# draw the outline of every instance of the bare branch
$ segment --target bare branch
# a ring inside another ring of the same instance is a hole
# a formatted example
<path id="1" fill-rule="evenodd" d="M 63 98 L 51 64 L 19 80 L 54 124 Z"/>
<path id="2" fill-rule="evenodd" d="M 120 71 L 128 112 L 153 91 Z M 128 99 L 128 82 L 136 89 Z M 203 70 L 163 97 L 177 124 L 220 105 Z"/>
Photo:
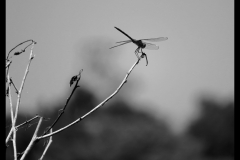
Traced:
<path id="1" fill-rule="evenodd" d="M 8 95 L 10 106 L 11 120 L 12 125 L 14 122 L 14 116 L 12 104 L 11 93 L 11 89 L 10 85 L 11 87 L 10 81 L 9 74 L 7 75 L 8 85 L 9 83 L 8 88 Z M 13 130 L 13 129 L 12 127 L 6 139 L 6 147 L 9 140 Z"/>
<path id="2" fill-rule="evenodd" d="M 48 134 L 38 137 L 39 140 L 42 139 L 46 138 L 50 136 L 52 136 L 70 127 L 79 122 L 95 111 L 102 106 L 114 96 L 117 94 L 122 87 L 127 81 L 127 79 L 134 68 L 139 62 L 140 60 L 140 58 L 139 58 L 130 69 L 127 73 L 125 77 L 122 82 L 113 94 L 112 94 L 102 102 L 87 113 L 73 122 L 66 126 L 58 130 Z"/>
<path id="3" fill-rule="evenodd" d="M 19 107 L 21 98 L 21 94 L 26 80 L 27 74 L 28 76 L 29 69 L 31 62 L 34 57 L 33 54 L 33 50 L 34 44 L 33 42 L 32 47 L 30 53 L 29 62 L 26 69 L 22 82 L 21 86 L 18 92 L 19 92 L 18 95 L 18 97 L 16 107 L 14 121 L 14 123 L 12 127 L 15 127 L 15 124 L 17 119 Z"/>
<path id="4" fill-rule="evenodd" d="M 52 136 L 50 136 L 47 146 L 46 146 L 42 155 L 39 160 L 42 160 L 44 157 L 46 153 L 46 152 L 51 144 L 52 142 Z M 52 132 L 52 128 L 50 131 L 50 135 Z"/>
<path id="5" fill-rule="evenodd" d="M 77 88 L 78 86 L 79 88 L 78 83 L 80 80 L 82 71 L 84 70 L 82 69 L 81 69 L 78 75 L 74 76 L 75 78 L 76 76 L 76 79 L 74 78 L 71 79 L 70 85 L 71 87 L 71 81 L 73 84 L 73 81 L 76 81 L 75 85 L 69 97 L 68 97 L 65 105 L 64 108 L 62 108 L 60 113 L 56 119 L 53 123 L 43 134 L 43 135 L 47 134 L 49 130 L 53 128 L 54 126 L 58 121 L 64 112 L 68 104 L 68 103 L 72 96 L 74 92 Z"/>
<path id="6" fill-rule="evenodd" d="M 8 60 L 6 66 L 6 68 L 10 68 L 9 67 L 12 62 L 13 61 Z"/>
<path id="7" fill-rule="evenodd" d="M 13 88 L 14 87 L 17 94 L 19 93 L 18 89 L 16 87 L 11 78 L 10 79 L 10 83 L 13 84 Z"/>
<path id="8" fill-rule="evenodd" d="M 18 92 L 18 96 L 17 103 L 15 111 L 15 113 L 14 113 L 13 112 L 13 108 L 11 108 L 11 114 L 13 114 L 10 116 L 14 116 L 13 115 L 14 114 L 16 115 L 12 118 L 12 127 L 8 136 L 6 140 L 6 145 L 9 140 L 11 135 L 11 131 L 13 135 L 12 142 L 13 142 L 14 154 L 14 159 L 17 160 L 17 156 L 16 141 L 16 122 L 18 114 L 19 107 L 20 103 L 21 95 L 23 88 L 27 75 L 29 71 L 29 67 L 33 58 L 33 56 L 32 51 L 35 43 L 36 42 L 32 43 L 32 49 L 31 47 L 29 62 L 27 66 L 26 71 L 24 75 L 22 83 L 19 91 Z M 8 92 L 11 92 L 10 86 L 11 80 L 10 82 L 9 73 L 8 75 L 8 79 L 9 85 Z M 13 49 L 9 52 L 10 55 L 10 53 Z M 8 96 L 11 97 L 11 96 L 12 95 Z M 19 45 L 21 45 L 20 43 Z"/>
<path id="9" fill-rule="evenodd" d="M 39 130 L 40 126 L 42 122 L 42 119 L 44 118 L 40 117 L 39 122 L 34 133 L 32 138 L 28 146 L 24 152 L 21 158 L 21 160 L 23 160 L 29 152 L 38 139 L 37 138 L 37 134 Z"/>
<path id="10" fill-rule="evenodd" d="M 24 125 L 29 123 L 37 118 L 41 117 L 38 115 L 36 115 L 36 116 L 28 120 L 23 123 L 19 124 L 21 125 L 16 126 L 16 131 L 21 127 Z M 9 141 L 11 135 L 13 131 L 13 130 L 12 126 L 11 129 L 6 139 L 6 147 L 7 145 L 7 144 Z"/>
<path id="11" fill-rule="evenodd" d="M 41 116 L 37 115 L 36 116 L 32 118 L 17 126 L 16 127 L 17 129 L 24 125 L 29 123 L 37 118 L 41 118 L 39 117 Z"/>
<path id="12" fill-rule="evenodd" d="M 11 139 L 13 144 L 14 155 L 14 159 L 17 159 L 17 155 L 16 142 L 16 131 L 14 127 L 12 127 L 10 132 L 7 137 L 6 141 L 6 145 L 7 147 L 7 142 L 8 142 L 11 136 L 11 135 L 13 131 L 13 138 Z M 8 86 L 8 96 L 10 104 L 10 107 L 11 119 L 13 125 L 15 123 L 14 118 L 13 108 L 12 105 L 11 92 L 11 88 L 10 77 L 8 73 L 7 78 L 7 80 L 9 85 Z"/>
<path id="13" fill-rule="evenodd" d="M 7 56 L 7 58 L 8 62 L 11 57 L 9 58 L 10 53 L 15 49 L 21 45 L 23 44 L 31 41 L 31 44 L 27 45 L 23 50 L 19 52 L 15 52 L 14 55 L 18 55 L 22 53 L 23 52 L 25 52 L 26 48 L 33 44 L 33 43 L 36 44 L 36 42 L 32 40 L 27 40 L 23 42 L 22 42 L 10 50 Z"/>

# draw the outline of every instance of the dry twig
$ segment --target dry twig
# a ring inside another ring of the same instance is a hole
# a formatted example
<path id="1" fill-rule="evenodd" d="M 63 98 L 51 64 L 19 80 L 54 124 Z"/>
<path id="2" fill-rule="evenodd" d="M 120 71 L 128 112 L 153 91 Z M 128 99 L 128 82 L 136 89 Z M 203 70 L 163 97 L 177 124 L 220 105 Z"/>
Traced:
<path id="1" fill-rule="evenodd" d="M 130 69 L 127 73 L 125 77 L 122 82 L 113 94 L 112 94 L 102 102 L 87 113 L 73 122 L 66 126 L 51 133 L 38 137 L 39 140 L 42 139 L 49 137 L 61 132 L 62 131 L 74 125 L 75 124 L 76 124 L 88 116 L 102 106 L 108 101 L 115 95 L 117 94 L 122 87 L 127 81 L 127 79 L 134 68 L 139 62 L 140 60 L 140 58 L 139 58 Z"/>

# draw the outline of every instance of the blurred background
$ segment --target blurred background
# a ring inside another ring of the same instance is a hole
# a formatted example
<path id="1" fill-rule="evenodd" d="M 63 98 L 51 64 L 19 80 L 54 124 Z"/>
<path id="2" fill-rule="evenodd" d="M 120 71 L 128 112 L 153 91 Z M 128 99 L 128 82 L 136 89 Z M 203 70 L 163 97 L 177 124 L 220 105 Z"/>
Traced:
<path id="1" fill-rule="evenodd" d="M 34 48 L 35 59 L 33 59 L 21 99 L 20 114 L 17 125 L 38 114 L 47 118 L 42 125 L 41 132 L 54 121 L 72 90 L 69 86 L 71 77 L 83 69 L 80 86 L 74 94 L 66 111 L 54 130 L 66 125 L 75 120 L 97 105 L 115 91 L 130 68 L 137 60 L 134 52 L 137 47 L 133 44 L 129 44 L 109 50 L 117 42 L 128 38 L 115 29 L 114 25 L 136 39 L 161 37 L 168 37 L 168 41 L 158 42 L 159 50 L 143 50 L 148 56 L 149 63 L 147 67 L 144 58 L 134 69 L 127 82 L 116 96 L 114 97 L 100 109 L 75 126 L 53 137 L 53 142 L 46 155 L 45 159 L 87 159 L 92 160 L 111 159 L 140 159 L 157 160 L 161 159 L 178 160 L 220 160 L 234 160 L 234 1 L 218 0 L 207 1 L 177 0 L 122 1 L 106 0 L 98 1 L 94 0 L 82 1 L 73 0 L 67 1 L 33 1 L 28 0 L 24 1 L 6 1 L 6 55 L 14 47 L 25 40 L 32 39 L 37 42 Z M 13 62 L 9 71 L 15 85 L 19 88 L 28 60 L 30 50 L 28 48 L 24 54 L 13 57 Z M 36 121 L 30 126 L 26 126 L 18 130 L 17 142 L 18 146 L 18 153 L 24 151 L 36 126 Z M 32 159 L 38 159 L 43 151 L 43 141 L 37 144 L 27 158 Z M 6 97 L 6 135 L 10 130 L 9 101 Z M 13 159 L 12 144 L 6 151 L 7 159 Z M 16 105 L 16 96 L 13 89 L 13 105 Z M 20 52 L 25 46 L 21 46 L 15 50 Z"/>

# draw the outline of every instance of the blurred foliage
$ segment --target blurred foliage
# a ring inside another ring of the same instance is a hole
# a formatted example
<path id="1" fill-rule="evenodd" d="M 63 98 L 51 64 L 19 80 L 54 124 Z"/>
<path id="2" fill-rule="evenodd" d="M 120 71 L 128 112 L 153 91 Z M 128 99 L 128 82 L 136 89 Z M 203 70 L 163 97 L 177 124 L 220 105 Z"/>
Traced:
<path id="1" fill-rule="evenodd" d="M 201 116 L 197 121 L 193 122 L 189 129 L 189 134 L 191 135 L 203 143 L 204 147 L 202 154 L 207 157 L 217 158 L 221 157 L 225 157 L 234 158 L 234 104 L 235 103 L 231 102 L 224 104 L 222 104 L 218 103 L 211 99 L 203 99 L 201 102 Z"/>
<path id="2" fill-rule="evenodd" d="M 145 113 L 135 110 L 123 101 L 118 101 L 104 106 L 79 123 L 68 129 L 54 136 L 53 141 L 44 159 L 45 160 L 75 160 L 79 159 L 84 160 L 170 160 L 213 160 L 220 151 L 231 158 L 222 160 L 232 160 L 233 148 L 231 148 L 233 143 L 233 106 L 222 108 L 214 106 L 212 102 L 202 103 L 204 109 L 202 116 L 199 120 L 193 123 L 189 130 L 189 134 L 179 135 L 174 135 L 169 129 L 166 123 L 162 120 L 157 120 Z M 70 101 L 70 103 L 54 130 L 62 127 L 77 119 L 95 106 L 95 98 L 89 91 L 81 89 L 77 90 Z M 25 127 L 18 130 L 17 135 L 18 152 L 23 152 L 30 140 L 36 126 L 36 122 L 30 127 Z M 40 141 L 31 151 L 26 159 L 39 159 L 44 149 L 44 141 Z M 46 111 L 43 116 L 51 120 L 45 120 L 42 125 L 40 133 L 43 133 L 44 129 L 52 123 L 58 114 L 57 109 L 52 112 Z M 9 147 L 6 151 L 6 159 L 13 159 L 12 146 L 9 142 Z M 19 115 L 19 123 L 26 120 L 25 116 Z M 62 103 L 52 107 L 55 107 L 59 109 L 63 107 Z M 10 118 L 6 122 L 8 126 L 10 123 Z M 5 132 L 8 133 L 10 127 L 8 127 Z"/>

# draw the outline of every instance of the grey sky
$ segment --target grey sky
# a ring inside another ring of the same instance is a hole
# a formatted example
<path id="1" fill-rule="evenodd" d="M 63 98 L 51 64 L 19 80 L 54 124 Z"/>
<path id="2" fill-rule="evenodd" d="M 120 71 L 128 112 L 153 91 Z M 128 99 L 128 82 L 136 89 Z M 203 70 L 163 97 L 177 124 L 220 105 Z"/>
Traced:
<path id="1" fill-rule="evenodd" d="M 36 57 L 32 63 L 21 103 L 28 106 L 27 111 L 39 111 L 34 107 L 41 103 L 49 103 L 54 98 L 60 99 L 64 102 L 69 92 L 69 81 L 72 75 L 76 74 L 82 68 L 84 69 L 82 83 L 93 90 L 100 102 L 112 93 L 118 86 L 128 70 L 136 60 L 134 53 L 136 46 L 130 44 L 109 50 L 117 41 L 126 40 L 125 36 L 115 29 L 115 25 L 136 39 L 157 37 L 161 36 L 170 38 L 166 41 L 156 43 L 160 47 L 158 51 L 143 50 L 148 54 L 149 65 L 145 67 L 145 60 L 142 60 L 132 73 L 128 82 L 117 96 L 126 98 L 131 103 L 160 117 L 164 116 L 176 131 L 181 131 L 190 119 L 196 117 L 196 100 L 201 93 L 209 93 L 213 95 L 218 99 L 233 98 L 234 86 L 234 0 L 226 0 L 143 0 L 122 1 L 108 0 L 73 0 L 65 1 L 61 0 L 55 1 L 44 0 L 38 1 L 24 0 L 26 1 L 6 1 L 6 47 L 7 51 L 19 43 L 28 39 L 37 41 L 34 51 Z M 11 74 L 19 86 L 29 53 L 15 58 L 16 63 L 12 67 Z M 138 104 L 145 104 L 149 108 L 142 108 Z M 95 50 L 100 53 L 95 55 L 89 55 Z M 99 69 L 98 65 L 103 68 Z"/>

